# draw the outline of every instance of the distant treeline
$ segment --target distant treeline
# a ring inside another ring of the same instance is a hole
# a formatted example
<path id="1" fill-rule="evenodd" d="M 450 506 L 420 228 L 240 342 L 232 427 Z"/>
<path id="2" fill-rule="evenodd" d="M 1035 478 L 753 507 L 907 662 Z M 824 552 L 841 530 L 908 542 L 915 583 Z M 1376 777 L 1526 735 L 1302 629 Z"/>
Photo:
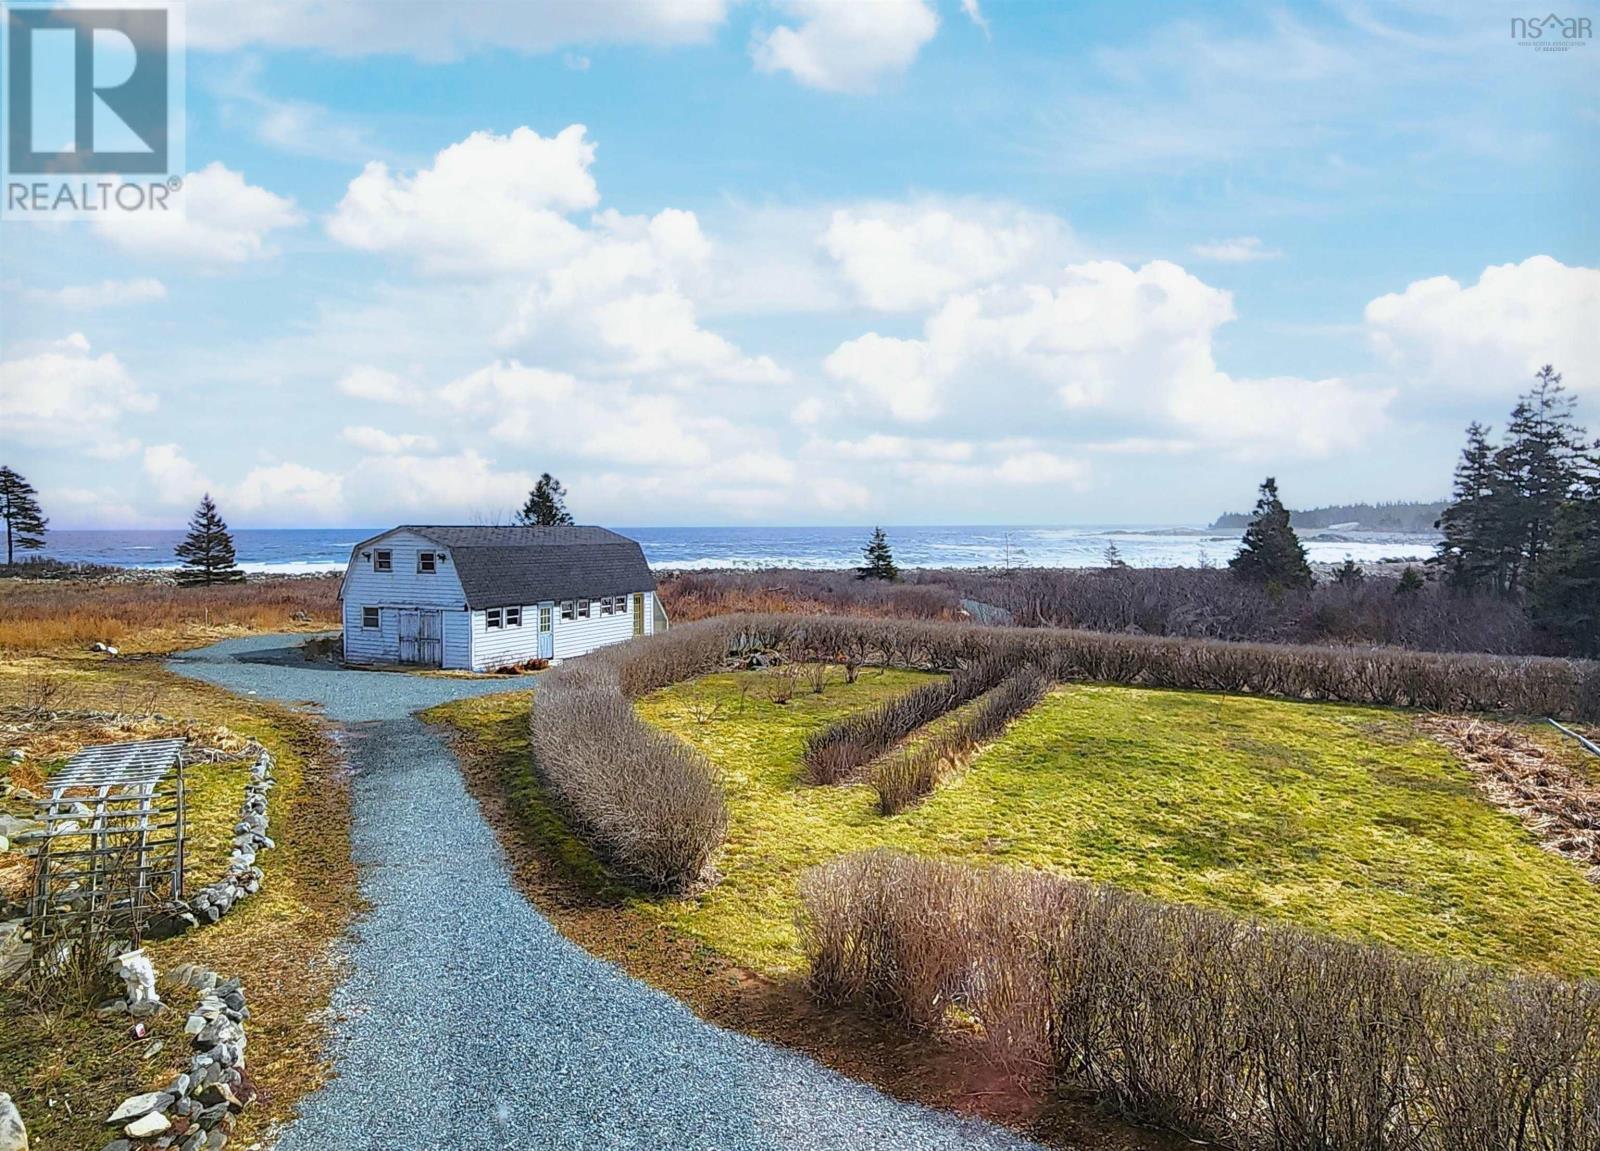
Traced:
<path id="1" fill-rule="evenodd" d="M 1362 530 L 1419 533 L 1436 531 L 1435 525 L 1447 505 L 1445 501 L 1430 502 L 1399 501 L 1373 504 L 1336 505 L 1290 512 L 1292 526 L 1301 529 L 1316 529 L 1354 523 Z M 1252 512 L 1230 512 L 1222 515 L 1210 526 L 1216 530 L 1245 528 L 1250 521 Z"/>

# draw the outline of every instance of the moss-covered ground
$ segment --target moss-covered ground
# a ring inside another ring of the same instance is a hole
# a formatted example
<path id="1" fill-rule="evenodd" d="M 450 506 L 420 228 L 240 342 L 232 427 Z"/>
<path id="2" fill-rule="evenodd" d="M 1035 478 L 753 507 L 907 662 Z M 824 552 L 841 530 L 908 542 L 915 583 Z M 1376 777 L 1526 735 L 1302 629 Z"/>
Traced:
<path id="1" fill-rule="evenodd" d="M 1273 919 L 1428 953 L 1568 974 L 1600 975 L 1600 892 L 1571 864 L 1542 850 L 1514 819 L 1489 807 L 1447 751 L 1415 730 L 1411 715 L 1380 709 L 1271 701 L 1245 697 L 1093 686 L 1059 688 L 919 807 L 887 819 L 877 815 L 868 786 L 818 787 L 805 783 L 800 755 L 806 735 L 838 717 L 916 684 L 915 673 L 885 672 L 774 704 L 752 672 L 717 675 L 655 693 L 639 703 L 643 716 L 701 748 L 725 773 L 731 810 L 729 836 L 718 861 L 721 882 L 693 900 L 644 905 L 651 914 L 740 963 L 768 972 L 796 967 L 796 880 L 803 869 L 846 851 L 885 845 L 927 855 L 1045 868 L 1170 899 Z"/>

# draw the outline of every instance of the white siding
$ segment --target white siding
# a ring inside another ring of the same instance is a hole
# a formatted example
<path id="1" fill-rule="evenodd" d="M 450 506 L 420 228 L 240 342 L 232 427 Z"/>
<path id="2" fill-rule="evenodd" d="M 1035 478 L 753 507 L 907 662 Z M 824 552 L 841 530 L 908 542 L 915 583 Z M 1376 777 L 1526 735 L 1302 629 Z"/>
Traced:
<path id="1" fill-rule="evenodd" d="M 625 612 L 608 616 L 600 614 L 597 600 L 590 601 L 591 618 L 560 619 L 559 604 L 556 614 L 554 651 L 557 659 L 574 657 L 594 649 L 633 638 L 632 606 Z"/>
<path id="2" fill-rule="evenodd" d="M 443 608 L 443 663 L 445 667 L 470 667 L 464 595 L 447 549 L 412 533 L 395 531 L 357 549 L 348 564 L 342 590 L 344 618 L 345 658 L 352 662 L 393 662 L 399 658 L 397 607 Z M 422 573 L 417 571 L 417 556 L 420 551 L 433 551 L 437 556 L 435 573 Z M 363 607 L 379 606 L 381 626 L 378 630 L 362 628 Z M 374 571 L 374 559 L 378 550 L 391 552 L 391 572 Z"/>
<path id="3" fill-rule="evenodd" d="M 483 671 L 538 658 L 538 605 L 528 605 L 521 608 L 522 626 L 490 629 L 486 627 L 486 613 L 482 610 L 471 613 L 472 666 L 476 670 Z"/>

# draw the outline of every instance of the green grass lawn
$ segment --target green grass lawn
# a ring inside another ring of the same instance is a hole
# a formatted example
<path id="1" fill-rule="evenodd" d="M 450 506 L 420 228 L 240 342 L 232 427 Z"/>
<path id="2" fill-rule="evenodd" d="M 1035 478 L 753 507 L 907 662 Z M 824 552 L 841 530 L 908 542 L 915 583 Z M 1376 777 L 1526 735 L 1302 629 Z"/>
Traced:
<path id="1" fill-rule="evenodd" d="M 796 879 L 803 869 L 844 852 L 885 845 L 922 854 L 1045 868 L 1170 899 L 1265 917 L 1437 954 L 1571 974 L 1600 975 L 1600 893 L 1573 865 L 1540 849 L 1515 820 L 1485 805 L 1449 752 L 1415 732 L 1410 715 L 1397 711 L 1204 694 L 1086 686 L 1059 688 L 917 809 L 886 819 L 876 814 L 871 788 L 807 786 L 800 758 L 805 736 L 842 715 L 908 689 L 926 678 L 913 672 L 868 672 L 852 687 L 834 679 L 821 696 L 802 689 L 786 705 L 771 702 L 762 672 L 718 674 L 652 694 L 638 704 L 642 715 L 705 751 L 724 771 L 732 814 L 717 887 L 694 899 L 638 905 L 742 964 L 768 971 L 796 968 Z"/>

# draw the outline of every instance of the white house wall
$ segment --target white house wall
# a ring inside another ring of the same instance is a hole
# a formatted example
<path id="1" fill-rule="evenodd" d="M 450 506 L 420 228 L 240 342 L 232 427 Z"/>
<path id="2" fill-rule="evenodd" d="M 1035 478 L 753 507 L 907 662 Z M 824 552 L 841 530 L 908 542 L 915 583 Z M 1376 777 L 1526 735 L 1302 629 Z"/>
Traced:
<path id="1" fill-rule="evenodd" d="M 443 667 L 466 668 L 471 666 L 470 632 L 463 591 L 447 549 L 413 533 L 396 531 L 355 550 L 348 565 L 342 591 L 346 659 L 355 663 L 397 661 L 399 656 L 398 608 L 443 608 Z M 438 556 L 435 573 L 417 572 L 417 554 L 429 550 Z M 380 629 L 362 628 L 364 607 L 380 608 Z M 377 550 L 391 551 L 391 572 L 374 571 L 374 558 Z"/>
<path id="2" fill-rule="evenodd" d="M 538 605 L 521 605 L 521 627 L 487 628 L 485 611 L 471 612 L 472 667 L 477 670 L 487 670 L 538 658 Z M 591 618 L 561 619 L 559 602 L 551 604 L 554 634 L 553 657 L 557 659 L 571 658 L 633 637 L 633 619 L 631 601 L 628 610 L 608 616 L 598 613 L 598 603 L 591 600 Z M 644 592 L 647 597 L 645 619 L 646 635 L 654 629 L 654 593 Z"/>

